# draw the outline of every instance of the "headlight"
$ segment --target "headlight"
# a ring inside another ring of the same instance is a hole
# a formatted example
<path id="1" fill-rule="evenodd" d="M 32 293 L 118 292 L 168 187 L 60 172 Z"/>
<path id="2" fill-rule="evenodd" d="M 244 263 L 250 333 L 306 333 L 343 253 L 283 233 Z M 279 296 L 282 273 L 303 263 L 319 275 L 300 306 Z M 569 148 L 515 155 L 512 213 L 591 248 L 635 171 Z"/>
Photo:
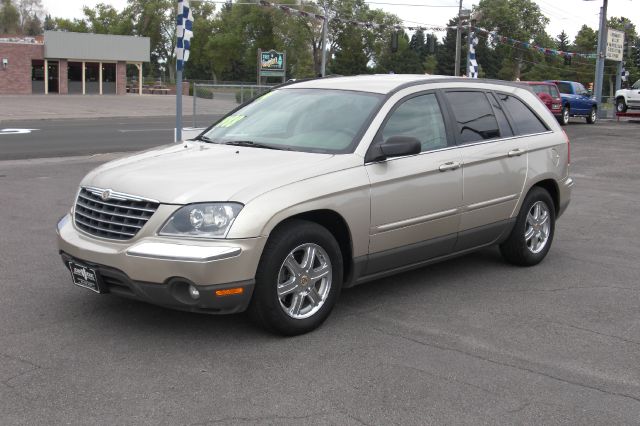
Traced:
<path id="1" fill-rule="evenodd" d="M 160 230 L 159 235 L 168 236 L 185 236 L 203 238 L 225 238 L 231 226 L 237 215 L 244 205 L 236 203 L 199 203 L 185 206 L 176 211 L 167 221 Z"/>

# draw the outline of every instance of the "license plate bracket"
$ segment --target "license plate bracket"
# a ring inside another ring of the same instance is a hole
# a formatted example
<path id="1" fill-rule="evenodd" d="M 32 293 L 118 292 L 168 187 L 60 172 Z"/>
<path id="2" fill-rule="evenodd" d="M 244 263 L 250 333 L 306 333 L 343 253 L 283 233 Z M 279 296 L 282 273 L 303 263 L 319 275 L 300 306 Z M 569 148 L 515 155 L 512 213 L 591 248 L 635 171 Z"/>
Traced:
<path id="1" fill-rule="evenodd" d="M 97 293 L 104 293 L 101 289 L 99 276 L 96 270 L 76 261 L 69 261 L 68 264 L 71 274 L 73 283 L 78 286 L 88 289 Z"/>

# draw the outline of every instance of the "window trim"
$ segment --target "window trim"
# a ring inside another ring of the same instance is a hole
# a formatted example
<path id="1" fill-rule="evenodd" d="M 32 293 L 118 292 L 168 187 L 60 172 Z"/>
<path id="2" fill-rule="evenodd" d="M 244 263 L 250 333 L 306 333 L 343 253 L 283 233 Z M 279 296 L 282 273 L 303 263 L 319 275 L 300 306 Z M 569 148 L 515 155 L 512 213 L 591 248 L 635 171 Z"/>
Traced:
<path id="1" fill-rule="evenodd" d="M 396 102 L 387 113 L 377 130 L 376 133 L 368 147 L 365 156 L 365 164 L 383 162 L 391 159 L 387 159 L 380 161 L 373 161 L 372 157 L 374 148 L 383 142 L 382 137 L 383 130 L 387 123 L 398 108 L 407 101 L 413 98 L 431 94 L 435 95 L 436 101 L 438 104 L 444 124 L 447 143 L 446 147 L 425 151 L 421 151 L 420 153 L 408 156 L 394 157 L 393 159 L 406 158 L 439 151 L 456 147 L 455 140 L 448 115 L 448 109 L 443 99 L 439 89 L 428 89 L 411 93 L 403 97 Z"/>

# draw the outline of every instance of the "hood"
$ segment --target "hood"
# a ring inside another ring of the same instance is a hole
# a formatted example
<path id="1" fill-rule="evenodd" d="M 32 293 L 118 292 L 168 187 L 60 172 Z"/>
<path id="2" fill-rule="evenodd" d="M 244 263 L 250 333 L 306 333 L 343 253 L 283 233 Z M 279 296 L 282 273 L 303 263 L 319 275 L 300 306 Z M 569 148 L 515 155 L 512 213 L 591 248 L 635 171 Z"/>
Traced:
<path id="1" fill-rule="evenodd" d="M 363 159 L 353 154 L 339 155 L 299 152 L 192 142 L 157 148 L 107 163 L 93 170 L 83 180 L 81 184 L 126 193 L 156 200 L 168 204 L 182 204 L 211 201 L 234 201 L 246 203 L 260 194 L 291 183 L 339 170 L 362 165 Z"/>

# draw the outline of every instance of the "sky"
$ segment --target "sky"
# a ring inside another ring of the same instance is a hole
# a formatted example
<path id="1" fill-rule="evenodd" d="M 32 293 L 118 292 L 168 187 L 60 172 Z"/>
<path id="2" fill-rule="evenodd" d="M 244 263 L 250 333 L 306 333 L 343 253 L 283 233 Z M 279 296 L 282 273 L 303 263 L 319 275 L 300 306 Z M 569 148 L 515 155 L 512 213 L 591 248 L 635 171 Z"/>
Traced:
<path id="1" fill-rule="evenodd" d="M 551 20 L 546 30 L 551 36 L 555 37 L 563 30 L 573 39 L 584 23 L 594 29 L 598 28 L 599 20 L 598 16 L 602 1 L 598 0 L 591 1 L 577 0 L 533 0 L 538 4 L 542 11 Z M 403 20 L 406 26 L 415 26 L 421 24 L 446 25 L 449 19 L 457 14 L 458 0 L 365 0 L 371 8 L 379 8 L 397 15 Z M 98 3 L 108 3 L 120 11 L 126 4 L 127 0 L 42 0 L 43 6 L 53 17 L 62 17 L 70 19 L 83 17 L 82 10 L 83 5 L 94 6 Z M 640 29 L 640 0 L 609 0 L 607 16 L 625 16 L 631 20 Z M 474 5 L 478 4 L 479 0 L 463 0 L 463 8 L 470 8 Z M 417 4 L 421 7 L 402 6 L 402 4 Z"/>

